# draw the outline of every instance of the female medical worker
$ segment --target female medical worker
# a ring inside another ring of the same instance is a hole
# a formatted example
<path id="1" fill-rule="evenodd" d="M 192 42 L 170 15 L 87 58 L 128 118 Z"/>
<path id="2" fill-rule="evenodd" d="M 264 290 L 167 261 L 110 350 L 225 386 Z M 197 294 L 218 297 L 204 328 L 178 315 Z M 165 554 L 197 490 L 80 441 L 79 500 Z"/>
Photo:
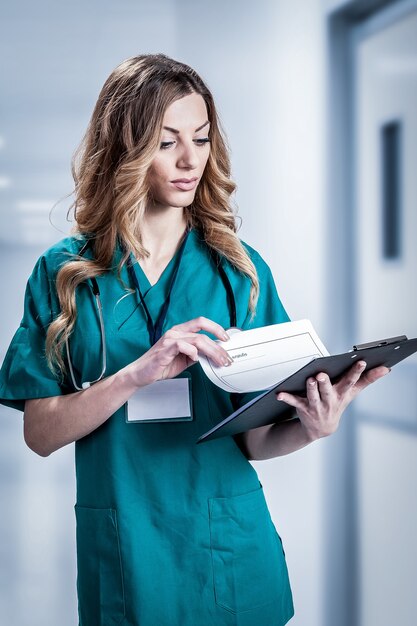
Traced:
<path id="1" fill-rule="evenodd" d="M 132 626 L 283 626 L 293 615 L 292 597 L 281 541 L 271 520 L 258 477 L 249 460 L 284 455 L 336 430 L 342 411 L 358 391 L 387 372 L 383 367 L 363 374 L 360 362 L 334 387 L 325 374 L 308 381 L 306 398 L 286 395 L 282 398 L 297 409 L 299 421 L 253 430 L 237 438 L 227 437 L 196 446 L 196 439 L 245 400 L 211 385 L 196 362 L 200 353 L 223 366 L 229 359 L 221 344 L 231 324 L 245 329 L 289 320 L 275 289 L 271 272 L 258 253 L 238 239 L 229 199 L 235 187 L 230 178 L 229 159 L 210 92 L 192 68 L 161 55 L 142 55 L 124 61 L 111 73 L 100 94 L 78 158 L 74 160 L 76 234 L 51 247 L 37 262 L 27 286 L 23 319 L 5 358 L 1 374 L 0 400 L 5 404 L 23 410 L 25 441 L 43 457 L 71 442 L 76 441 L 78 593 L 81 626 L 120 624 Z M 175 398 L 186 403 L 191 396 L 191 410 L 179 414 L 173 408 Z"/>

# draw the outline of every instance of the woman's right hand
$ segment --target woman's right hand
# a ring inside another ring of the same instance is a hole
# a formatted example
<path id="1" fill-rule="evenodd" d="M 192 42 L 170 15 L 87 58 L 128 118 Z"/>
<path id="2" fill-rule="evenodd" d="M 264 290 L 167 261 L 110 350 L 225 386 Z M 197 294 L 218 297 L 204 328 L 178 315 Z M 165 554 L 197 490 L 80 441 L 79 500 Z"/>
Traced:
<path id="1" fill-rule="evenodd" d="M 25 439 L 28 446 L 42 456 L 47 456 L 64 445 L 88 435 L 100 426 L 124 404 L 138 388 L 162 379 L 174 377 L 196 361 L 199 353 L 204 355 L 219 365 L 226 365 L 232 362 L 224 348 L 219 344 L 205 335 L 197 333 L 201 330 L 205 330 L 224 341 L 229 338 L 224 329 L 218 324 L 204 317 L 200 317 L 171 328 L 142 356 L 114 374 L 103 379 L 84 390 L 60 396 L 28 399 L 25 404 Z"/>
<path id="2" fill-rule="evenodd" d="M 174 326 L 169 330 L 145 353 L 138 359 L 130 364 L 126 369 L 130 369 L 130 375 L 139 388 L 162 379 L 173 378 L 198 360 L 199 353 L 207 357 L 219 366 L 228 366 L 233 362 L 224 348 L 219 344 L 205 335 L 198 333 L 202 330 L 209 332 L 224 342 L 230 338 L 222 326 L 204 317 L 199 317 Z"/>

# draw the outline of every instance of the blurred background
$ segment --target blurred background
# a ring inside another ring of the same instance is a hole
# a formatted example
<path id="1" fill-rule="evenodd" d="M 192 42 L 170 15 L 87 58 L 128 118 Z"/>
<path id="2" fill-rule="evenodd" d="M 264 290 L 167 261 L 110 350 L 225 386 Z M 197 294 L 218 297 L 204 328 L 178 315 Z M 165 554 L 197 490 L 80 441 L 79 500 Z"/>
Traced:
<path id="1" fill-rule="evenodd" d="M 141 53 L 163 52 L 196 68 L 212 89 L 232 151 L 233 176 L 238 186 L 236 198 L 243 221 L 240 236 L 258 250 L 271 266 L 282 299 L 292 319 L 310 318 L 331 353 L 346 349 L 353 344 L 403 334 L 417 336 L 417 178 L 415 174 L 417 135 L 417 0 L 386 1 L 296 0 L 221 1 L 179 0 L 82 0 L 60 3 L 50 0 L 2 2 L 0 32 L 0 226 L 1 298 L 0 353 L 1 361 L 21 318 L 25 282 L 41 251 L 71 231 L 66 216 L 72 184 L 69 161 L 85 130 L 101 86 L 114 67 L 125 58 Z M 294 626 L 415 626 L 417 611 L 417 538 L 417 359 L 409 359 L 360 397 L 348 411 L 338 432 L 292 455 L 254 464 L 262 481 L 275 525 L 283 538 L 295 600 Z M 76 594 L 73 445 L 43 460 L 24 446 L 21 413 L 0 407 L 0 621 L 15 626 L 72 626 L 77 623 Z"/>

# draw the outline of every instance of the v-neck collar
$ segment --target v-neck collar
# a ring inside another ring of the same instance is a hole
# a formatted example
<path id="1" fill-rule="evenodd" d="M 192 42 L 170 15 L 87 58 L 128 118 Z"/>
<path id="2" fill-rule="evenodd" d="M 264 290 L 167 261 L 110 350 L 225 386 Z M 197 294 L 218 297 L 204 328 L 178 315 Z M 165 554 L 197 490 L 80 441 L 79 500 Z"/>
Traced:
<path id="1" fill-rule="evenodd" d="M 145 272 L 138 261 L 134 264 L 134 268 L 138 276 L 139 284 L 144 287 L 143 291 L 144 295 L 159 284 L 166 282 L 167 275 L 170 276 L 172 272 L 172 269 L 178 256 L 179 249 L 178 248 L 174 254 L 168 262 L 155 283 L 152 284 L 149 280 Z"/>
<path id="2" fill-rule="evenodd" d="M 133 267 L 139 282 L 144 298 L 149 292 L 159 290 L 161 287 L 164 291 L 166 286 L 169 283 L 172 276 L 181 247 L 181 244 L 163 270 L 158 279 L 154 284 L 151 284 L 145 272 L 141 266 L 137 261 L 133 263 Z M 190 239 L 193 237 L 195 229 L 190 229 L 185 244 L 183 252 L 183 256 L 187 254 L 187 249 L 189 246 Z"/>

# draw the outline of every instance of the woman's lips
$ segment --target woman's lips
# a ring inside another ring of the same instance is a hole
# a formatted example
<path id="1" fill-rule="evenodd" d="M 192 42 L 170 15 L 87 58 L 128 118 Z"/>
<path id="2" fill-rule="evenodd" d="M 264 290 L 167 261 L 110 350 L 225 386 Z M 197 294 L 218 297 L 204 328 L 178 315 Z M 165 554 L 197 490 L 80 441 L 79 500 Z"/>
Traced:
<path id="1" fill-rule="evenodd" d="M 199 179 L 193 179 L 187 182 L 184 180 L 171 181 L 171 185 L 172 184 L 177 188 L 181 190 L 187 191 L 192 190 L 196 187 L 198 180 Z"/>

